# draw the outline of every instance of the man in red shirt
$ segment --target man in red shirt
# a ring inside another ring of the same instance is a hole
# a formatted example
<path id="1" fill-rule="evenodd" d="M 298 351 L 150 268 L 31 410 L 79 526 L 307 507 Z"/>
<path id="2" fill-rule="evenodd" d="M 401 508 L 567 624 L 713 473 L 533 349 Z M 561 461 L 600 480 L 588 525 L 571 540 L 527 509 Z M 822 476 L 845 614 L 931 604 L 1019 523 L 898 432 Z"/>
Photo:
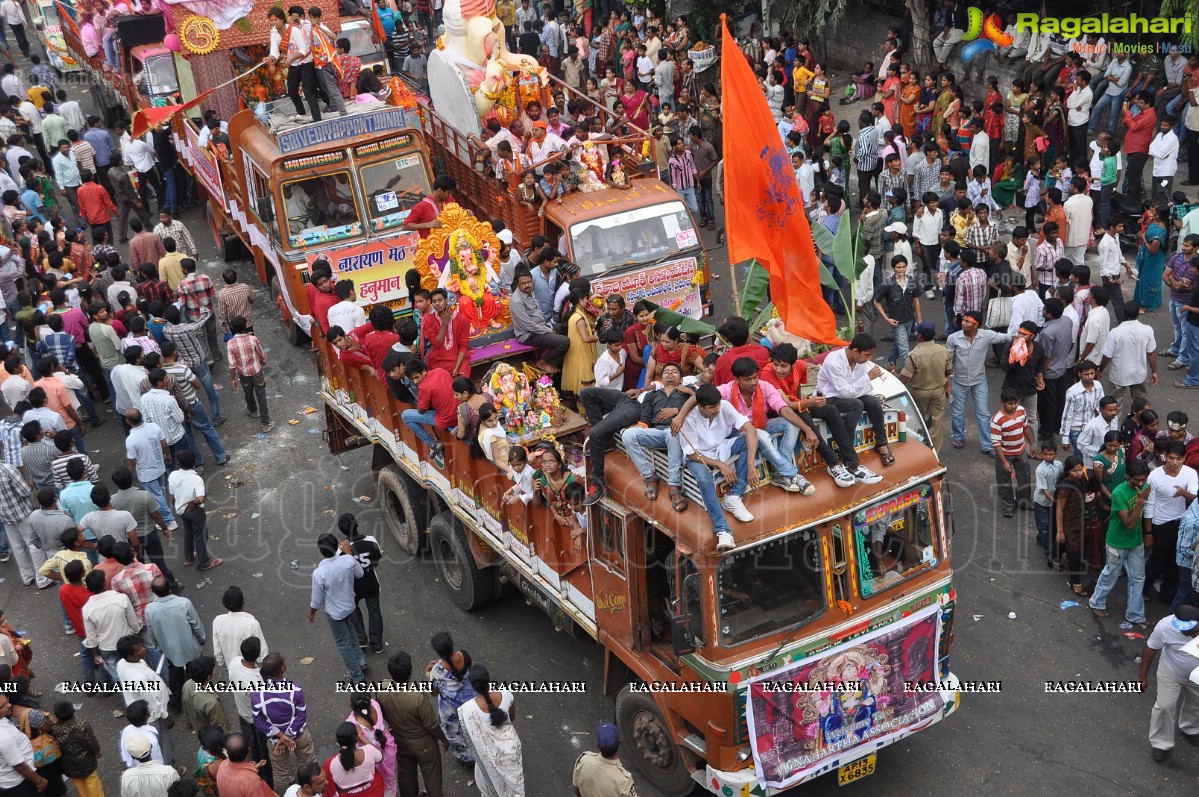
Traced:
<path id="1" fill-rule="evenodd" d="M 434 426 L 453 434 L 456 427 L 458 403 L 453 392 L 451 375 L 442 368 L 430 368 L 420 360 L 414 360 L 405 365 L 405 374 L 418 388 L 419 393 L 416 409 L 407 409 L 402 412 L 401 419 L 428 448 L 434 457 L 441 457 L 445 447 L 429 433 L 428 427 Z"/>
<path id="2" fill-rule="evenodd" d="M 421 329 L 422 343 L 421 350 L 426 352 L 426 365 L 430 368 L 444 368 L 453 377 L 470 376 L 471 356 L 469 343 L 470 323 L 454 308 L 449 305 L 447 292 L 441 288 L 436 288 L 431 293 L 432 312 L 422 319 Z"/>
<path id="3" fill-rule="evenodd" d="M 742 357 L 748 357 L 754 360 L 760 368 L 765 368 L 769 360 L 769 351 L 758 343 L 749 341 L 750 333 L 746 320 L 737 316 L 729 316 L 717 330 L 718 334 L 730 344 L 731 348 L 718 357 L 715 368 L 714 385 L 719 386 L 731 381 L 733 377 L 731 371 L 733 362 Z"/>
<path id="4" fill-rule="evenodd" d="M 332 270 L 328 261 L 322 258 L 314 262 L 310 274 L 310 281 L 305 287 L 309 310 L 309 314 L 314 318 L 321 329 L 327 332 L 329 327 L 328 316 L 329 309 L 340 301 L 338 297 L 333 291 Z"/>
<path id="5" fill-rule="evenodd" d="M 157 264 L 166 253 L 161 239 L 151 231 L 147 231 L 138 217 L 129 222 L 129 227 L 134 234 L 130 242 L 130 262 L 136 272 L 140 270 L 141 266 L 148 263 L 153 265 L 155 273 L 157 273 Z"/>
<path id="6" fill-rule="evenodd" d="M 364 352 L 376 373 L 383 374 L 382 360 L 399 340 L 399 336 L 395 331 L 395 320 L 389 307 L 378 305 L 371 309 L 367 323 L 358 327 L 350 333 L 360 341 Z"/>
<path id="7" fill-rule="evenodd" d="M 412 208 L 404 222 L 403 229 L 418 231 L 422 239 L 427 238 L 430 230 L 442 226 L 438 218 L 444 204 L 452 199 L 452 192 L 457 189 L 455 181 L 448 174 L 437 177 L 433 184 L 433 193 L 422 198 L 420 202 Z"/>
<path id="8" fill-rule="evenodd" d="M 334 325 L 328 330 L 327 337 L 330 344 L 334 347 L 337 358 L 356 370 L 360 370 L 369 375 L 376 375 L 375 370 L 360 341 L 352 331 L 347 333 L 339 326 Z"/>
<path id="9" fill-rule="evenodd" d="M 822 396 L 815 395 L 805 399 L 800 397 L 801 387 L 807 383 L 807 363 L 798 359 L 798 353 L 794 345 L 785 342 L 776 345 L 769 352 L 769 362 L 761 372 L 761 379 L 779 390 L 788 404 L 810 428 L 816 429 L 812 417 L 821 418 L 841 453 L 840 457 L 818 433 L 817 451 L 825 461 L 828 473 L 839 487 L 851 487 L 859 480 L 858 471 L 862 471 L 861 480 L 865 483 L 875 483 L 881 479 L 871 472 L 863 470 L 840 412 Z"/>
<path id="10" fill-rule="evenodd" d="M 90 224 L 93 240 L 97 238 L 98 232 L 102 230 L 107 232 L 110 243 L 112 239 L 111 221 L 117 209 L 107 190 L 95 182 L 93 172 L 85 169 L 80 172 L 81 185 L 76 191 L 79 208 L 79 215 Z"/>
<path id="11" fill-rule="evenodd" d="M 64 583 L 58 587 L 58 597 L 74 632 L 81 642 L 81 662 L 85 682 L 90 683 L 95 681 L 97 672 L 103 674 L 103 670 L 98 671 L 94 663 L 94 655 L 82 645 L 86 637 L 85 628 L 82 616 L 82 607 L 93 594 L 84 586 L 85 567 L 81 561 L 71 561 L 64 566 L 62 574 Z M 78 530 L 71 530 L 80 537 Z"/>
<path id="12" fill-rule="evenodd" d="M 1143 194 L 1143 172 L 1148 159 L 1149 146 L 1158 127 L 1153 96 L 1145 92 L 1140 92 L 1129 101 L 1125 101 L 1122 112 L 1122 119 L 1127 129 L 1122 148 L 1127 160 L 1127 168 L 1128 196 L 1139 199 Z M 1131 111 L 1134 105 L 1140 111 L 1134 115 Z"/>

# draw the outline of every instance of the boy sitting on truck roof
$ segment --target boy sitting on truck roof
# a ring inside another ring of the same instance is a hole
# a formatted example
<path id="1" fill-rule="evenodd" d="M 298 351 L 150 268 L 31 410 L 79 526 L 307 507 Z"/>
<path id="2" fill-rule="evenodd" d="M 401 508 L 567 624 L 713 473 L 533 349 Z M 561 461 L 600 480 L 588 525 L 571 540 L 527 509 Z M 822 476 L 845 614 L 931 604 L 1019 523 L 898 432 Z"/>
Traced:
<path id="1" fill-rule="evenodd" d="M 877 347 L 874 337 L 862 332 L 853 338 L 847 347 L 833 351 L 826 358 L 817 377 L 817 392 L 827 398 L 828 403 L 836 407 L 844 417 L 847 430 L 855 430 L 861 414 L 865 412 L 870 420 L 875 436 L 875 448 L 884 466 L 894 465 L 895 459 L 888 446 L 882 403 L 874 396 L 871 380 L 881 375 L 882 369 L 870 361 Z"/>
<path id="2" fill-rule="evenodd" d="M 741 522 L 750 522 L 755 518 L 744 505 L 742 497 L 750 486 L 757 486 L 757 473 L 747 465 L 757 457 L 758 436 L 751 420 L 735 410 L 731 404 L 722 398 L 716 387 L 704 384 L 697 390 L 695 398 L 698 410 L 687 417 L 681 427 L 682 449 L 687 459 L 687 467 L 697 481 L 705 508 L 712 520 L 717 539 L 717 552 L 735 549 L 735 541 L 724 515 L 725 509 Z M 712 468 L 716 468 L 732 486 L 722 503 L 717 495 Z"/>

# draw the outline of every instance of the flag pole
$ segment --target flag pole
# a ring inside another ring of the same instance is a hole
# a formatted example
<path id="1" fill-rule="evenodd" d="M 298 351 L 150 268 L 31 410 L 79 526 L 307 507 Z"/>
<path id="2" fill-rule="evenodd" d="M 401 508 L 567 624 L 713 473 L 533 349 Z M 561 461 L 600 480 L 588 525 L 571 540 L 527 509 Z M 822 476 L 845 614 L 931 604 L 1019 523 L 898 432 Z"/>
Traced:
<path id="1" fill-rule="evenodd" d="M 738 281 L 735 265 L 730 255 L 728 261 L 731 283 L 731 288 L 735 310 L 739 315 L 740 309 L 740 303 Z M 721 52 L 720 57 L 722 61 L 721 69 L 723 73 L 723 60 L 726 56 L 723 49 L 728 37 L 724 36 L 727 31 L 726 14 L 722 13 L 720 17 L 722 29 L 721 34 Z M 722 181 L 724 177 L 723 156 L 720 165 Z M 722 93 L 721 102 L 722 106 L 721 111 L 722 119 L 724 114 L 724 98 Z M 729 195 L 725 194 L 724 204 L 727 209 Z M 728 253 L 727 242 L 727 228 L 725 235 L 726 249 Z M 727 227 L 727 211 L 726 213 L 726 229 Z"/>

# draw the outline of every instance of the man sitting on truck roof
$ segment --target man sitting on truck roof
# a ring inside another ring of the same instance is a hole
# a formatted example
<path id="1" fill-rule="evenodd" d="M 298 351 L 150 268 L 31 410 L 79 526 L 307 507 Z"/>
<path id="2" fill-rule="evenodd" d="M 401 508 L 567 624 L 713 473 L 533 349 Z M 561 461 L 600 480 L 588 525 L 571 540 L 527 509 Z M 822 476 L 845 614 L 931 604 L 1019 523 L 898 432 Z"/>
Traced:
<path id="1" fill-rule="evenodd" d="M 691 390 L 681 389 L 682 369 L 676 362 L 663 365 L 661 386 L 641 395 L 641 417 L 639 423 L 623 431 L 622 438 L 626 452 L 645 482 L 644 495 L 650 501 L 657 500 L 659 480 L 646 449 L 666 449 L 668 458 L 667 483 L 672 509 L 677 512 L 685 511 L 688 503 L 682 488 L 683 456 L 680 437 L 670 433 L 670 423 L 693 394 Z"/>
<path id="2" fill-rule="evenodd" d="M 458 402 L 454 395 L 452 384 L 453 379 L 448 372 L 440 368 L 429 369 L 423 361 L 415 359 L 407 364 L 405 371 L 409 379 L 417 386 L 419 393 L 416 407 L 403 410 L 401 419 L 421 441 L 428 445 L 433 456 L 440 458 L 444 452 L 444 446 L 429 433 L 428 426 L 443 429 L 452 435 L 456 430 Z"/>
<path id="3" fill-rule="evenodd" d="M 847 347 L 833 351 L 824 360 L 817 379 L 817 392 L 844 415 L 846 428 L 852 436 L 863 411 L 867 414 L 874 432 L 874 446 L 884 466 L 894 465 L 895 458 L 889 449 L 882 404 L 874 395 L 871 380 L 881 375 L 882 369 L 870 361 L 877 347 L 874 337 L 862 332 L 853 338 Z"/>
<path id="4" fill-rule="evenodd" d="M 448 175 L 441 175 L 434 180 L 432 194 L 426 195 L 410 211 L 403 224 L 403 230 L 417 230 L 422 239 L 427 238 L 430 230 L 441 226 L 438 216 L 445 203 L 452 199 L 452 192 L 456 190 L 456 183 L 453 178 Z"/>
<path id="5" fill-rule="evenodd" d="M 699 410 L 688 416 L 680 431 L 682 450 L 687 459 L 687 467 L 697 481 L 705 508 L 712 520 L 717 540 L 717 552 L 735 549 L 735 542 L 723 510 L 727 510 L 742 522 L 752 522 L 754 517 L 743 504 L 742 497 L 752 484 L 756 487 L 757 475 L 747 464 L 756 459 L 758 436 L 750 419 L 737 412 L 729 402 L 723 399 L 715 386 L 704 385 L 697 390 L 695 398 Z M 717 495 L 712 468 L 716 468 L 732 486 L 722 503 Z"/>
<path id="6" fill-rule="evenodd" d="M 390 307 L 377 305 L 371 308 L 368 322 L 352 331 L 360 340 L 376 372 L 382 373 L 382 361 L 400 339 L 395 330 L 395 320 Z"/>

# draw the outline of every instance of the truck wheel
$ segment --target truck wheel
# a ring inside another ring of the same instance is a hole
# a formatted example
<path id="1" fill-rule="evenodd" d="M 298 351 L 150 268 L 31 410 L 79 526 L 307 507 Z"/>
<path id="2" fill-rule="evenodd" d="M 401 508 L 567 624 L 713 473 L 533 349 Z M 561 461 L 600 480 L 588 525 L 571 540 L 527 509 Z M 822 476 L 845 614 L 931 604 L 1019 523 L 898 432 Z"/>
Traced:
<path id="1" fill-rule="evenodd" d="M 270 292 L 272 300 L 280 311 L 280 319 L 286 338 L 291 345 L 298 346 L 308 342 L 310 337 L 292 320 L 278 284 L 278 278 L 270 280 Z"/>
<path id="2" fill-rule="evenodd" d="M 466 532 L 459 520 L 451 512 L 447 511 L 434 516 L 429 525 L 429 542 L 432 555 L 453 603 L 465 611 L 475 611 L 490 602 L 494 594 L 494 577 L 491 573 L 479 570 L 470 552 L 465 536 Z"/>
<path id="3" fill-rule="evenodd" d="M 426 527 L 426 509 L 418 486 L 412 478 L 395 465 L 388 465 L 378 472 L 377 492 L 387 527 L 401 549 L 412 556 L 418 555 L 423 544 Z"/>
<path id="4" fill-rule="evenodd" d="M 659 791 L 670 797 L 686 797 L 691 794 L 696 785 L 658 707 L 650 695 L 632 692 L 628 685 L 617 694 L 615 710 L 617 723 L 622 741 L 631 742 L 635 766 Z"/>

